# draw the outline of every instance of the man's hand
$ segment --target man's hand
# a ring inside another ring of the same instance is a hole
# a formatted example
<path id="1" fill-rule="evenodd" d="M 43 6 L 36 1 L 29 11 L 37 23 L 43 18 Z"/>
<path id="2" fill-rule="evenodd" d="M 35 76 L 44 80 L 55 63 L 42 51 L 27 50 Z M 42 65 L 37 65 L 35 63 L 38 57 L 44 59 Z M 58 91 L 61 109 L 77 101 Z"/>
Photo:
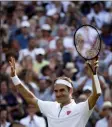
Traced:
<path id="1" fill-rule="evenodd" d="M 97 74 L 97 70 L 99 61 L 98 62 L 98 57 L 94 59 L 86 62 L 90 73 L 93 74 Z"/>
<path id="2" fill-rule="evenodd" d="M 11 69 L 11 77 L 14 77 L 16 74 L 15 64 L 15 60 L 12 56 L 9 61 L 9 62 Z"/>

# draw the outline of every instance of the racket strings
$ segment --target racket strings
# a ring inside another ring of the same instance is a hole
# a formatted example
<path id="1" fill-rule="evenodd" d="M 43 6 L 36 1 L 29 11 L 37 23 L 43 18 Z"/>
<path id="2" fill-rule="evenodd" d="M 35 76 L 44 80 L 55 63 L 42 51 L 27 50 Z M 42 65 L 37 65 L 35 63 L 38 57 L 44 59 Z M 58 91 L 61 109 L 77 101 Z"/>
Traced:
<path id="1" fill-rule="evenodd" d="M 99 34 L 97 30 L 96 29 L 96 28 L 90 26 L 84 27 L 86 26 L 84 26 L 80 27 L 76 32 L 75 35 L 74 39 L 75 37 L 75 46 L 80 55 L 86 59 L 91 59 L 97 56 L 98 55 L 101 48 L 101 42 Z"/>

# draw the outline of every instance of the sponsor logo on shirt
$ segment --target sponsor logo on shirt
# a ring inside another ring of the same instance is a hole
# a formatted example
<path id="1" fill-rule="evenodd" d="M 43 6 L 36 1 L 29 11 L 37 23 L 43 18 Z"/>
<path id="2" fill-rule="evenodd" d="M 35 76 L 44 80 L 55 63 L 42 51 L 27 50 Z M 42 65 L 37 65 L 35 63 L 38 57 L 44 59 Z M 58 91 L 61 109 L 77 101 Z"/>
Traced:
<path id="1" fill-rule="evenodd" d="M 69 115 L 71 112 L 72 111 L 67 111 L 67 115 Z"/>

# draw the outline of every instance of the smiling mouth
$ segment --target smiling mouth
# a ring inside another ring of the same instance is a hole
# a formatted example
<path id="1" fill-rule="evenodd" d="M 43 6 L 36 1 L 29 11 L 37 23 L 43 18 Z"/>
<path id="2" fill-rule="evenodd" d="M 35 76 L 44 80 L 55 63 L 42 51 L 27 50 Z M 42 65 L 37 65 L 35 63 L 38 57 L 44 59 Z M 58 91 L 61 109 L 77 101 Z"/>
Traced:
<path id="1" fill-rule="evenodd" d="M 57 100 L 59 100 L 63 99 L 63 97 L 57 97 Z"/>

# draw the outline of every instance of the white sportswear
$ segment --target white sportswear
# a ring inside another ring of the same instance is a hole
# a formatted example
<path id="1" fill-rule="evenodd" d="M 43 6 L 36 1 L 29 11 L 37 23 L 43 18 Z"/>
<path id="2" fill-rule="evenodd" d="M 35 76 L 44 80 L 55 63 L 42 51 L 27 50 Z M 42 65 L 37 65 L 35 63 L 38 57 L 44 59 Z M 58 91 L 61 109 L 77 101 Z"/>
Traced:
<path id="1" fill-rule="evenodd" d="M 89 109 L 88 100 L 87 100 L 84 102 L 83 102 L 76 104 L 73 99 L 72 102 L 69 104 L 65 106 L 64 106 L 61 108 L 59 103 L 55 102 L 43 101 L 38 99 L 38 103 L 40 110 L 47 118 L 48 122 L 48 126 L 51 127 L 85 127 L 86 124 L 93 110 L 94 109 L 90 110 Z"/>

